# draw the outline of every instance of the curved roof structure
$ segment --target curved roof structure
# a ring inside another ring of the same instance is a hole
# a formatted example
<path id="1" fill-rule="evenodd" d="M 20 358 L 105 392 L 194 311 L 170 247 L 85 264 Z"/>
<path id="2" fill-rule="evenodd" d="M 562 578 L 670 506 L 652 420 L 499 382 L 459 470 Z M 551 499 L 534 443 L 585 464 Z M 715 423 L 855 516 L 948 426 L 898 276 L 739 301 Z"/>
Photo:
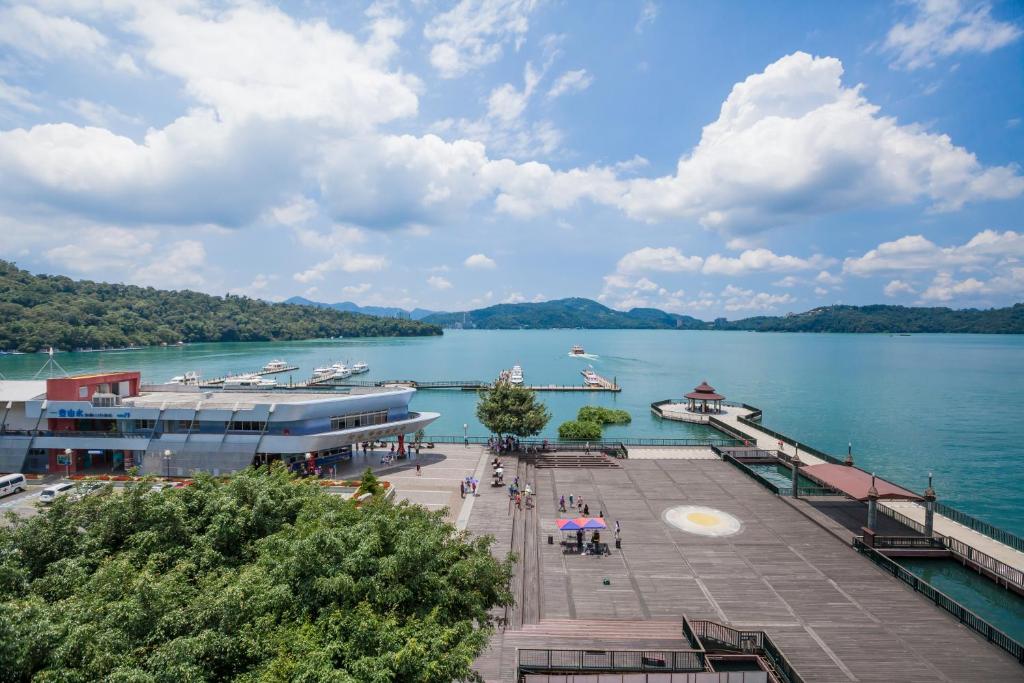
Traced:
<path id="1" fill-rule="evenodd" d="M 841 491 L 849 497 L 862 502 L 868 500 L 868 493 L 872 483 L 872 475 L 865 471 L 855 467 L 829 463 L 800 467 L 800 472 L 807 477 L 817 481 L 826 486 Z M 895 484 L 879 477 L 874 477 L 878 499 L 922 501 L 921 496 Z"/>
<path id="2" fill-rule="evenodd" d="M 705 380 L 690 393 L 686 394 L 684 398 L 690 399 L 714 401 L 717 400 L 725 400 L 725 397 L 717 393 L 714 388 L 709 385 Z"/>

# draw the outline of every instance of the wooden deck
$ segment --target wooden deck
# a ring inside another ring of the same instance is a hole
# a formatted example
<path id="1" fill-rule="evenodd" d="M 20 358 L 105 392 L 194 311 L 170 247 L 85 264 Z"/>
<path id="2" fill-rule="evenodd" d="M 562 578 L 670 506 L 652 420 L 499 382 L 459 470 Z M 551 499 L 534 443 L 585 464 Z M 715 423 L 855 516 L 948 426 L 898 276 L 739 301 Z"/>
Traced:
<path id="1" fill-rule="evenodd" d="M 514 681 L 517 647 L 563 647 L 575 649 L 687 648 L 678 627 L 680 615 L 768 632 L 806 681 L 951 681 L 1022 680 L 1024 668 L 858 554 L 847 545 L 727 463 L 709 460 L 626 460 L 619 469 L 535 469 L 519 463 L 518 475 L 538 490 L 536 510 L 512 511 L 506 491 L 485 489 L 475 503 L 468 527 L 472 533 L 491 533 L 497 537 L 496 553 L 514 550 L 520 556 L 513 585 L 518 604 L 509 612 L 508 628 L 496 634 L 487 653 L 478 660 L 477 669 L 487 681 Z M 583 495 L 593 516 L 603 513 L 610 524 L 622 523 L 622 549 L 603 557 L 564 555 L 557 541 L 558 496 Z M 667 525 L 661 517 L 666 509 L 683 504 L 706 505 L 736 516 L 744 526 L 735 536 L 719 538 L 691 535 Z"/>

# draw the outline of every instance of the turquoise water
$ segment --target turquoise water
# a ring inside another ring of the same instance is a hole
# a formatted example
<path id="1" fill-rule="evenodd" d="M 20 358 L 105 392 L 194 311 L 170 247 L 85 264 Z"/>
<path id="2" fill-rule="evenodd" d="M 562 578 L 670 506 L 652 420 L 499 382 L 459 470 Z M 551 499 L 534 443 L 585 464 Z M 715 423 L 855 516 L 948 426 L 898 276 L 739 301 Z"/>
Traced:
<path id="1" fill-rule="evenodd" d="M 278 343 L 203 344 L 127 352 L 58 354 L 57 358 L 70 372 L 138 368 L 148 381 L 161 382 L 189 370 L 199 370 L 204 377 L 254 369 L 277 357 L 301 366 L 294 379 L 307 379 L 314 367 L 329 361 L 367 361 L 372 370 L 361 379 L 489 379 L 516 362 L 523 366 L 527 383 L 581 384 L 580 371 L 591 363 L 597 372 L 622 384 L 621 394 L 539 394 L 554 416 L 547 433 L 554 434 L 560 421 L 572 418 L 580 406 L 590 403 L 625 409 L 634 416 L 631 425 L 607 427 L 606 436 L 682 437 L 707 434 L 707 428 L 657 420 L 649 412 L 650 402 L 681 396 L 705 378 L 729 399 L 748 403 L 764 409 L 764 424 L 829 453 L 845 454 L 847 441 L 852 439 L 856 463 L 917 491 L 924 488 L 928 471 L 933 471 L 939 500 L 1015 532 L 1024 535 L 1024 468 L 1019 463 L 1024 427 L 1019 415 L 1024 397 L 1024 336 L 767 334 L 705 331 L 548 330 L 544 331 L 447 331 L 443 337 L 408 339 L 355 339 Z M 415 408 L 443 413 L 430 433 L 460 435 L 466 423 L 470 434 L 485 434 L 474 415 L 475 396 L 472 392 L 421 391 L 414 400 Z M 11 379 L 30 378 L 43 363 L 43 355 L 0 356 L 0 373 Z M 577 342 L 599 358 L 589 360 L 568 357 L 568 349 Z"/>
<path id="2" fill-rule="evenodd" d="M 998 586 L 988 579 L 969 570 L 954 560 L 941 559 L 897 558 L 899 564 L 1007 634 L 1019 642 L 1024 642 L 1024 598 Z"/>

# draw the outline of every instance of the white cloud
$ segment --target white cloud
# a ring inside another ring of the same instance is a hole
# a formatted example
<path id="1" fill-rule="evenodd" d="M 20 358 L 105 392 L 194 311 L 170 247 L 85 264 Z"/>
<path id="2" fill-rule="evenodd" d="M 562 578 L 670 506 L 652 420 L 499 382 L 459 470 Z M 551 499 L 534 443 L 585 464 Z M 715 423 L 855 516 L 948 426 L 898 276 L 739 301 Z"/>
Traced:
<path id="1" fill-rule="evenodd" d="M 804 283 L 804 280 L 791 275 L 771 283 L 775 286 L 785 288 L 792 288 Z"/>
<path id="2" fill-rule="evenodd" d="M 59 57 L 96 54 L 107 46 L 108 38 L 94 28 L 69 17 L 52 16 L 28 5 L 16 5 L 0 9 L 0 44 L 41 60 L 49 60 Z"/>
<path id="3" fill-rule="evenodd" d="M 297 226 L 307 222 L 317 213 L 317 203 L 308 197 L 300 196 L 295 196 L 288 199 L 286 203 L 270 209 L 270 216 L 280 224 L 288 226 Z"/>
<path id="4" fill-rule="evenodd" d="M 884 47 L 896 54 L 894 65 L 910 70 L 933 65 L 938 58 L 963 53 L 988 53 L 1018 40 L 1022 32 L 1020 27 L 1012 23 L 999 21 L 991 17 L 991 7 L 986 3 L 979 3 L 969 6 L 960 0 L 918 0 L 914 3 L 915 15 L 910 23 L 899 22 L 891 28 L 886 38 Z"/>
<path id="5" fill-rule="evenodd" d="M 714 254 L 706 258 L 703 268 L 704 274 L 731 275 L 744 275 L 754 272 L 787 272 L 822 268 L 836 261 L 833 259 L 817 254 L 806 259 L 789 255 L 778 255 L 764 247 L 745 251 L 735 258 Z"/>
<path id="6" fill-rule="evenodd" d="M 814 288 L 814 293 L 819 296 L 823 296 L 827 294 L 829 290 L 825 288 L 819 286 Z"/>
<path id="7" fill-rule="evenodd" d="M 69 234 L 60 241 L 65 243 L 47 250 L 43 253 L 46 259 L 69 271 L 93 275 L 128 269 L 134 270 L 140 259 L 150 254 L 157 237 L 157 231 L 150 229 L 139 229 L 135 230 L 114 226 L 103 225 L 86 227 Z"/>
<path id="8" fill-rule="evenodd" d="M 815 281 L 822 284 L 832 286 L 837 286 L 841 284 L 843 280 L 840 276 L 834 275 L 824 270 L 823 270 L 816 275 Z"/>
<path id="9" fill-rule="evenodd" d="M 763 292 L 758 292 L 748 289 L 744 289 L 731 285 L 727 285 L 722 292 L 724 310 L 731 311 L 751 310 L 756 311 L 771 311 L 782 305 L 792 303 L 796 301 L 790 294 L 774 294 Z"/>
<path id="10" fill-rule="evenodd" d="M 477 253 L 466 258 L 463 265 L 468 268 L 479 269 L 491 269 L 495 268 L 497 264 L 494 260 L 482 253 Z"/>
<path id="11" fill-rule="evenodd" d="M 195 240 L 181 240 L 161 247 L 161 252 L 153 257 L 151 261 L 139 267 L 134 273 L 132 281 L 138 284 L 164 289 L 202 289 L 207 283 L 203 273 L 208 271 L 205 246 L 200 242 Z"/>
<path id="12" fill-rule="evenodd" d="M 656 20 L 658 13 L 658 5 L 652 0 L 644 0 L 642 5 L 640 14 L 634 27 L 635 33 L 642 33 L 645 28 Z"/>
<path id="13" fill-rule="evenodd" d="M 965 244 L 949 247 L 940 247 L 921 235 L 906 236 L 890 242 L 883 243 L 859 257 L 844 259 L 843 272 L 861 276 L 867 276 L 882 273 L 902 273 L 915 271 L 992 266 L 1007 258 L 1015 259 L 1024 257 L 1024 234 L 1011 231 L 1000 232 L 991 230 L 986 230 L 976 234 Z"/>
<path id="14" fill-rule="evenodd" d="M 685 256 L 675 247 L 656 248 L 645 247 L 626 254 L 618 261 L 617 270 L 621 273 L 633 273 L 645 271 L 672 272 L 694 272 L 700 269 L 703 263 L 703 258 L 696 256 Z"/>
<path id="15" fill-rule="evenodd" d="M 330 258 L 315 264 L 306 270 L 293 274 L 295 281 L 306 284 L 318 280 L 322 280 L 326 274 L 339 271 L 349 273 L 381 271 L 390 263 L 386 257 L 379 255 L 360 254 L 351 252 L 343 252 L 336 254 Z"/>
<path id="16" fill-rule="evenodd" d="M 430 54 L 431 63 L 443 78 L 456 78 L 470 71 L 494 62 L 501 56 L 504 44 L 514 41 L 517 51 L 529 29 L 529 16 L 538 4 L 537 0 L 461 0 L 452 9 L 433 18 L 424 29 L 424 35 L 433 45 Z"/>
<path id="17" fill-rule="evenodd" d="M 989 291 L 985 283 L 972 277 L 958 281 L 954 279 L 950 272 L 942 272 L 937 275 L 931 284 L 921 295 L 921 301 L 935 301 L 946 302 L 956 299 L 982 294 Z"/>
<path id="18" fill-rule="evenodd" d="M 68 107 L 74 111 L 90 125 L 109 129 L 119 125 L 127 125 L 140 126 L 144 122 L 138 117 L 127 115 L 111 105 L 103 103 L 98 103 L 84 98 L 80 98 L 67 103 Z"/>
<path id="19" fill-rule="evenodd" d="M 525 303 L 528 299 L 520 292 L 512 292 L 500 303 L 509 304 Z"/>
<path id="20" fill-rule="evenodd" d="M 270 300 L 281 299 L 277 296 L 266 297 L 265 294 L 269 285 L 278 277 L 275 275 L 270 275 L 259 273 L 254 278 L 250 284 L 246 286 L 233 288 L 230 290 L 232 294 L 243 295 L 255 298 L 267 298 Z"/>
<path id="21" fill-rule="evenodd" d="M 954 145 L 948 136 L 925 132 L 919 125 L 899 125 L 894 118 L 879 116 L 879 108 L 863 98 L 860 86 L 843 87 L 841 62 L 831 57 L 816 58 L 800 52 L 784 57 L 734 86 L 716 121 L 705 126 L 699 145 L 680 159 L 674 176 L 629 181 L 623 194 L 602 195 L 597 201 L 614 202 L 634 218 L 653 220 L 696 217 L 706 226 L 727 230 L 751 231 L 797 217 L 871 206 L 929 201 L 935 210 L 954 210 L 971 200 L 1018 197 L 1024 190 L 1024 183 L 1015 166 L 983 167 L 974 155 Z"/>
<path id="22" fill-rule="evenodd" d="M 907 282 L 897 279 L 889 282 L 883 289 L 885 296 L 890 298 L 898 296 L 902 294 L 907 294 L 914 293 L 915 289 Z"/>
<path id="23" fill-rule="evenodd" d="M 348 285 L 341 288 L 342 293 L 347 296 L 357 296 L 365 293 L 371 289 L 371 283 L 361 283 L 356 285 Z"/>
<path id="24" fill-rule="evenodd" d="M 584 69 L 565 71 L 554 83 L 549 90 L 547 94 L 548 98 L 556 98 L 564 94 L 586 90 L 593 82 L 593 77 Z"/>
<path id="25" fill-rule="evenodd" d="M 41 108 L 33 102 L 34 97 L 31 92 L 24 88 L 7 83 L 0 78 L 0 108 L 17 110 L 21 112 L 29 112 L 33 113 L 41 111 Z"/>
<path id="26" fill-rule="evenodd" d="M 427 283 L 432 289 L 441 290 L 449 289 L 453 286 L 451 282 L 442 276 L 432 276 L 427 279 Z"/>

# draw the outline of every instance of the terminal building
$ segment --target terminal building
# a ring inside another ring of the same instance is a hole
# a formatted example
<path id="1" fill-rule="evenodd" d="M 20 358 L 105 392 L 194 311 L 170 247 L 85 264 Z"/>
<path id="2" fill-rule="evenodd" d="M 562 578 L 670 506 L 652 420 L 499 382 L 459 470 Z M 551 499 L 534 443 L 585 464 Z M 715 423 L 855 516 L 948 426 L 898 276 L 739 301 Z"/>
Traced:
<path id="1" fill-rule="evenodd" d="M 411 412 L 408 407 L 415 390 L 406 387 L 354 388 L 349 393 L 301 390 L 233 391 L 210 391 L 183 385 L 142 386 L 140 372 L 112 372 L 28 381 L 0 381 L 0 472 L 77 473 L 122 471 L 136 467 L 140 473 L 186 476 L 197 470 L 220 474 L 277 461 L 292 467 L 326 465 L 350 454 L 353 445 L 397 436 L 401 448 L 405 437 L 437 420 L 439 413 Z"/>

